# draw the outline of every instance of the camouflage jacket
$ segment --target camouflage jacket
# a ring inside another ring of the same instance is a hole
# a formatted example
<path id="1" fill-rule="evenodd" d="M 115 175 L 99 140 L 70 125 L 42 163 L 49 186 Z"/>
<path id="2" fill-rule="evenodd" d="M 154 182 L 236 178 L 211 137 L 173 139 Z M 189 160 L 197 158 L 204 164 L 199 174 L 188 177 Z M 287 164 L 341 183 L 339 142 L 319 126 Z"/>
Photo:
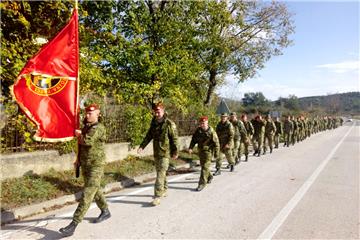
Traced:
<path id="1" fill-rule="evenodd" d="M 227 122 L 223 123 L 221 121 L 217 124 L 216 131 L 217 135 L 218 135 L 220 146 L 220 147 L 222 150 L 227 143 L 230 147 L 231 148 L 233 147 L 234 129 L 230 121 L 225 121 Z"/>
<path id="2" fill-rule="evenodd" d="M 236 140 L 245 139 L 247 135 L 247 132 L 244 125 L 242 121 L 238 120 L 234 121 L 230 121 L 232 124 L 234 128 L 234 138 L 235 142 Z"/>
<path id="3" fill-rule="evenodd" d="M 253 135 L 254 133 L 254 128 L 251 122 L 249 121 L 244 122 L 243 120 L 243 123 L 246 130 L 247 136 Z"/>
<path id="4" fill-rule="evenodd" d="M 168 157 L 173 156 L 178 154 L 178 136 L 176 126 L 174 122 L 168 119 L 165 114 L 163 121 L 159 122 L 154 118 L 153 118 L 149 129 L 143 141 L 140 145 L 140 148 L 145 148 L 152 139 L 153 141 L 153 150 L 155 158 Z"/>
<path id="5" fill-rule="evenodd" d="M 189 149 L 193 149 L 196 144 L 198 144 L 198 146 L 199 152 L 208 151 L 212 152 L 214 153 L 214 157 L 217 158 L 219 157 L 219 152 L 220 146 L 218 137 L 214 129 L 210 127 L 209 126 L 208 130 L 203 130 L 202 128 L 198 127 L 192 137 L 190 144 Z"/>
<path id="6" fill-rule="evenodd" d="M 276 131 L 276 127 L 274 122 L 271 119 L 270 121 L 266 121 L 265 126 L 265 135 L 274 135 Z"/>
<path id="7" fill-rule="evenodd" d="M 280 135 L 283 133 L 283 129 L 282 122 L 278 121 L 276 121 L 274 122 L 276 127 L 276 131 L 275 134 Z"/>
<path id="8" fill-rule="evenodd" d="M 288 134 L 293 132 L 294 130 L 294 123 L 290 120 L 285 120 L 284 123 L 284 132 Z"/>
<path id="9" fill-rule="evenodd" d="M 254 128 L 254 136 L 260 136 L 265 133 L 265 122 L 264 120 L 258 121 L 254 119 L 253 118 L 252 122 L 251 122 Z"/>
<path id="10" fill-rule="evenodd" d="M 100 166 L 105 164 L 105 150 L 106 130 L 103 124 L 97 122 L 90 124 L 88 123 L 84 125 L 80 139 L 80 161 L 82 165 Z"/>

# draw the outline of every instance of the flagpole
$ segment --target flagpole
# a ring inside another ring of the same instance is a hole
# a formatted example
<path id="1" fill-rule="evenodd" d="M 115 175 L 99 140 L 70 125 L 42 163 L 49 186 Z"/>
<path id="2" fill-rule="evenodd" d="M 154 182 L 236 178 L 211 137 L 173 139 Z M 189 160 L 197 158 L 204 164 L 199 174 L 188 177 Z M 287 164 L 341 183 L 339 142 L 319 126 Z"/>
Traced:
<path id="1" fill-rule="evenodd" d="M 80 127 L 80 109 L 79 102 L 80 82 L 80 73 L 79 75 L 80 64 L 79 57 L 80 59 L 79 40 L 78 20 L 77 18 L 76 25 L 77 25 L 76 28 L 77 29 L 76 34 L 78 44 L 77 61 L 78 68 L 77 69 L 77 84 L 76 103 L 76 129 L 79 129 Z M 77 148 L 78 146 L 77 152 L 77 156 L 75 170 L 75 175 L 77 179 L 80 175 L 80 139 L 78 136 L 77 141 Z M 75 0 L 75 10 L 77 13 L 78 16 L 78 0 Z"/>

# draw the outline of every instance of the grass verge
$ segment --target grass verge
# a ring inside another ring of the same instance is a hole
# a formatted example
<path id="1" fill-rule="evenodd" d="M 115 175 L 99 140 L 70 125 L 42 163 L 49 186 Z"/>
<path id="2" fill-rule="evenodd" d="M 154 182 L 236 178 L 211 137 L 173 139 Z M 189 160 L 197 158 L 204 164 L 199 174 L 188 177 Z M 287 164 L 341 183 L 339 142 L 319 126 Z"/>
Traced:
<path id="1" fill-rule="evenodd" d="M 9 210 L 15 208 L 41 202 L 70 194 L 73 194 L 80 191 L 83 185 L 83 177 L 75 178 L 74 170 L 58 172 L 51 168 L 46 174 L 31 174 L 18 178 L 5 179 L 5 180 L 1 182 L 1 211 Z M 102 187 L 109 183 L 119 181 L 155 171 L 154 160 L 152 157 L 146 157 L 128 156 L 126 159 L 109 163 L 105 166 L 104 175 L 102 182 Z M 171 160 L 169 165 L 174 166 L 192 162 L 199 159 L 195 153 L 191 155 L 185 152 L 180 152 L 178 160 Z"/>

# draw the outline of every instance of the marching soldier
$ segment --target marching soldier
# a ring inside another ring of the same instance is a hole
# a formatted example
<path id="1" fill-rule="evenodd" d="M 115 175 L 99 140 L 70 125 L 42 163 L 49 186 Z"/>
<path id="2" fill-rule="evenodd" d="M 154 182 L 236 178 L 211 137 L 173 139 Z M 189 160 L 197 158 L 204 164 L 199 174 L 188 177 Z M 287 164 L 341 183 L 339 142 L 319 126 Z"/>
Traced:
<path id="1" fill-rule="evenodd" d="M 240 163 L 240 159 L 241 155 L 240 146 L 241 141 L 246 138 L 246 130 L 242 122 L 237 119 L 236 112 L 232 112 L 230 115 L 230 121 L 232 124 L 234 128 L 234 141 L 233 156 L 236 164 Z"/>
<path id="2" fill-rule="evenodd" d="M 254 150 L 254 156 L 256 155 L 259 157 L 261 153 L 261 150 L 264 139 L 265 129 L 265 123 L 262 119 L 261 115 L 257 115 L 251 122 L 254 128 L 254 134 L 252 140 L 252 142 Z"/>
<path id="3" fill-rule="evenodd" d="M 289 147 L 290 143 L 292 140 L 292 136 L 294 129 L 294 125 L 291 119 L 290 115 L 288 115 L 285 120 L 284 123 L 284 148 L 285 146 Z"/>
<path id="4" fill-rule="evenodd" d="M 177 131 L 175 123 L 168 118 L 166 113 L 164 105 L 160 102 L 161 103 L 154 104 L 153 107 L 154 118 L 153 118 L 149 129 L 143 141 L 140 145 L 138 151 L 139 155 L 152 139 L 153 141 L 153 149 L 156 171 L 156 180 L 154 188 L 154 199 L 151 203 L 155 206 L 160 204 L 160 198 L 167 196 L 167 187 L 166 173 L 168 169 L 169 165 L 169 160 L 170 156 L 174 159 L 176 159 L 178 155 L 178 138 Z"/>
<path id="5" fill-rule="evenodd" d="M 250 138 L 251 140 L 253 133 L 254 135 L 254 130 L 253 126 L 250 121 L 248 121 L 246 113 L 241 116 L 241 119 L 244 125 L 246 132 L 246 138 L 242 139 L 241 138 L 240 153 L 241 151 L 240 158 L 242 153 L 244 153 L 245 157 L 245 162 L 249 161 L 248 160 L 248 158 L 249 150 L 248 150 L 250 143 Z"/>
<path id="6" fill-rule="evenodd" d="M 283 132 L 283 128 L 282 123 L 279 118 L 280 117 L 276 117 L 275 122 L 276 131 L 275 133 L 274 140 L 275 148 L 278 148 L 279 147 L 280 137 L 282 136 Z"/>
<path id="7" fill-rule="evenodd" d="M 80 164 L 84 179 L 84 188 L 83 193 L 73 217 L 72 222 L 67 226 L 58 230 L 65 236 L 72 236 L 78 224 L 82 221 L 85 214 L 90 206 L 91 203 L 94 199 L 101 212 L 98 218 L 93 221 L 95 223 L 101 222 L 111 217 L 106 201 L 101 189 L 100 185 L 103 174 L 105 162 L 105 153 L 104 146 L 106 135 L 105 127 L 99 122 L 100 110 L 99 106 L 95 104 L 91 104 L 86 107 L 86 116 L 82 130 L 76 130 L 75 134 L 79 139 L 79 154 L 80 158 L 73 164 L 77 165 Z"/>
<path id="8" fill-rule="evenodd" d="M 267 148 L 266 141 L 268 144 L 270 149 L 270 153 L 272 153 L 273 149 L 273 139 L 276 131 L 276 127 L 275 124 L 272 120 L 271 116 L 270 115 L 266 115 L 265 120 L 266 121 L 265 126 L 265 135 L 263 147 L 263 154 L 265 154 L 267 150 Z"/>
<path id="9" fill-rule="evenodd" d="M 198 153 L 200 160 L 201 169 L 201 173 L 198 186 L 196 190 L 199 191 L 203 190 L 207 184 L 207 183 L 211 183 L 213 177 L 210 172 L 210 167 L 212 158 L 214 153 L 215 160 L 219 158 L 220 145 L 218 137 L 214 129 L 208 125 L 208 116 L 204 116 L 199 119 L 199 126 L 193 135 L 188 151 L 191 154 L 195 145 L 198 144 Z"/>
<path id="10" fill-rule="evenodd" d="M 221 173 L 222 158 L 221 154 L 224 154 L 230 166 L 231 173 L 234 169 L 234 163 L 235 165 L 234 159 L 232 153 L 234 133 L 234 129 L 232 125 L 228 119 L 228 114 L 224 112 L 221 116 L 221 121 L 217 124 L 216 131 L 217 134 L 219 139 L 220 147 L 220 157 L 217 159 L 216 164 L 216 170 L 214 174 L 214 176 L 222 174 Z"/>

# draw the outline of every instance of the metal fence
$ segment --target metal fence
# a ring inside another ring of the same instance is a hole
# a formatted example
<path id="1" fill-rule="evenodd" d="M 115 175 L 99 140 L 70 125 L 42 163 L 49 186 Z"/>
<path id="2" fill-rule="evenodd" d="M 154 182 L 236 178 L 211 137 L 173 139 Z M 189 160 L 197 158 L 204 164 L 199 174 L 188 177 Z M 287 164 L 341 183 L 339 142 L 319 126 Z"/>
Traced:
<path id="1" fill-rule="evenodd" d="M 21 133 L 10 124 L 6 124 L 1 130 L 1 153 L 5 153 L 22 152 L 40 150 L 49 150 L 56 149 L 61 143 L 34 142 L 27 142 Z M 123 116 L 115 120 L 109 121 L 104 120 L 103 122 L 107 130 L 107 143 L 127 142 L 129 141 L 129 137 L 126 130 L 126 120 Z M 194 132 L 197 126 L 196 120 L 188 119 L 173 119 L 177 126 L 179 136 L 183 136 L 190 135 Z M 148 125 L 150 123 L 143 123 Z"/>

